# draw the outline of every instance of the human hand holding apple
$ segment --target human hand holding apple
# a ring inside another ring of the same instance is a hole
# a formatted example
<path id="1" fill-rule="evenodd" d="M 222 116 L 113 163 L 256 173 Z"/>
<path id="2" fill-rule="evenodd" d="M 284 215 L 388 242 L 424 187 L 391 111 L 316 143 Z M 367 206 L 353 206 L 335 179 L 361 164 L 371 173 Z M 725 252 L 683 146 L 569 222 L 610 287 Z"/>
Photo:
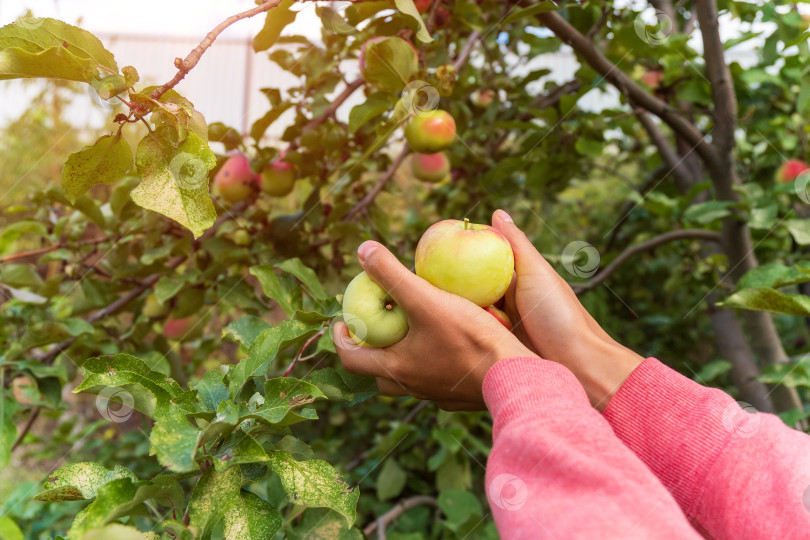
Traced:
<path id="1" fill-rule="evenodd" d="M 446 410 L 480 409 L 484 406 L 481 387 L 486 372 L 497 360 L 517 356 L 534 356 L 531 352 L 492 315 L 466 299 L 439 289 L 408 270 L 381 244 L 369 240 L 359 247 L 358 256 L 368 278 L 379 285 L 383 294 L 390 295 L 391 300 L 403 310 L 410 328 L 402 339 L 385 348 L 358 346 L 350 333 L 351 321 L 334 323 L 333 338 L 344 367 L 350 372 L 375 376 L 381 392 L 393 395 L 412 395 L 417 398 L 433 400 Z M 348 289 L 344 299 L 344 309 L 355 302 Z M 385 308 L 381 298 L 376 306 Z"/>

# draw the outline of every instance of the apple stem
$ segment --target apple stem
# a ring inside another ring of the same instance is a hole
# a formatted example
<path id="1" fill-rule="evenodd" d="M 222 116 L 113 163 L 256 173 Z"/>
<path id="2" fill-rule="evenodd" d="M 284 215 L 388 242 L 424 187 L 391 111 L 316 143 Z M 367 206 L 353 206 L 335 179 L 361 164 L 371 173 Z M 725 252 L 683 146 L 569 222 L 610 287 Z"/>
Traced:
<path id="1" fill-rule="evenodd" d="M 387 303 L 386 302 L 385 309 L 389 311 L 393 310 L 393 306 L 391 302 Z"/>
<path id="2" fill-rule="evenodd" d="M 464 230 L 470 230 L 470 223 L 469 219 L 465 217 L 464 220 Z"/>

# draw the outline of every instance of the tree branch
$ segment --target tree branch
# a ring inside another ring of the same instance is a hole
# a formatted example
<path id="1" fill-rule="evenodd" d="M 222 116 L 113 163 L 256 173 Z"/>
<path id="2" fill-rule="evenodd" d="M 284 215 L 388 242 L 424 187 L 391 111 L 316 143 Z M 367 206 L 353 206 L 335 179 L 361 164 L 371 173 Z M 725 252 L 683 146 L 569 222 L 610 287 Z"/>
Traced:
<path id="1" fill-rule="evenodd" d="M 640 122 L 647 132 L 652 143 L 656 146 L 662 159 L 679 185 L 688 187 L 694 183 L 690 172 L 684 162 L 684 158 L 679 155 L 674 146 L 670 143 L 661 129 L 649 115 L 647 112 L 640 112 L 636 114 Z"/>
<path id="2" fill-rule="evenodd" d="M 645 90 L 614 64 L 596 47 L 594 43 L 578 31 L 557 13 L 552 11 L 538 14 L 538 19 L 564 42 L 570 46 L 595 70 L 633 103 L 646 109 L 660 118 L 678 134 L 688 141 L 707 162 L 719 166 L 720 161 L 715 148 L 705 140 L 704 135 L 696 126 L 686 119 L 675 109 L 665 102 Z"/>
<path id="3" fill-rule="evenodd" d="M 438 503 L 437 499 L 431 496 L 423 495 L 418 495 L 398 502 L 394 507 L 364 528 L 363 533 L 367 536 L 371 536 L 376 530 L 378 533 L 378 539 L 385 540 L 385 529 L 401 515 L 412 508 L 419 506 L 428 505 L 438 507 Z"/>
<path id="4" fill-rule="evenodd" d="M 396 171 L 410 152 L 410 149 L 406 143 L 403 149 L 380 180 L 375 185 L 364 198 L 355 205 L 344 217 L 344 221 L 351 221 L 359 213 L 363 211 L 373 202 L 376 197 L 382 190 L 386 184 L 394 175 Z"/>
<path id="5" fill-rule="evenodd" d="M 28 419 L 27 420 L 18 436 L 13 443 L 9 452 L 13 452 L 21 443 L 24 438 L 30 430 L 33 424 L 39 416 L 41 410 L 39 406 L 32 409 Z"/>
<path id="6" fill-rule="evenodd" d="M 361 77 L 347 84 L 348 85 L 339 95 L 335 97 L 331 104 L 320 114 L 311 119 L 308 123 L 303 126 L 301 133 L 305 133 L 319 126 L 335 114 L 338 108 L 359 88 L 366 83 Z M 297 149 L 300 143 L 297 139 L 288 146 L 289 151 Z"/>
<path id="7" fill-rule="evenodd" d="M 734 147 L 734 133 L 737 121 L 737 101 L 729 69 L 725 61 L 723 44 L 720 38 L 717 5 L 715 0 L 701 0 L 696 3 L 697 16 L 703 41 L 704 53 L 707 74 L 710 82 L 714 105 L 715 126 L 712 136 L 713 142 L 720 150 L 722 159 L 731 161 L 731 153 Z"/>
<path id="8" fill-rule="evenodd" d="M 59 242 L 59 243 L 49 246 L 28 251 L 17 253 L 0 258 L 0 264 L 30 257 L 34 257 L 51 252 L 69 245 L 69 242 Z M 77 242 L 79 246 L 92 245 L 96 245 L 111 239 L 107 237 L 102 238 Z"/>
<path id="9" fill-rule="evenodd" d="M 467 41 L 453 64 L 457 74 L 462 67 L 466 64 L 476 43 L 481 36 L 480 31 L 474 31 L 469 34 Z"/>
<path id="10" fill-rule="evenodd" d="M 572 284 L 575 294 L 579 295 L 591 290 L 604 281 L 622 265 L 626 261 L 635 255 L 641 252 L 652 249 L 666 243 L 676 240 L 688 238 L 701 239 L 721 243 L 721 234 L 714 231 L 699 229 L 683 229 L 681 230 L 676 230 L 665 233 L 643 242 L 634 245 L 628 248 L 618 255 L 610 264 L 588 281 L 582 284 Z"/>
<path id="11" fill-rule="evenodd" d="M 210 32 L 206 36 L 197 47 L 188 54 L 185 59 L 175 58 L 175 65 L 178 69 L 177 74 L 168 82 L 151 93 L 149 97 L 154 100 L 157 101 L 168 91 L 176 86 L 197 64 L 202 56 L 224 30 L 238 21 L 248 18 L 267 11 L 279 4 L 281 0 L 266 0 L 263 4 L 251 9 L 227 18 Z"/>

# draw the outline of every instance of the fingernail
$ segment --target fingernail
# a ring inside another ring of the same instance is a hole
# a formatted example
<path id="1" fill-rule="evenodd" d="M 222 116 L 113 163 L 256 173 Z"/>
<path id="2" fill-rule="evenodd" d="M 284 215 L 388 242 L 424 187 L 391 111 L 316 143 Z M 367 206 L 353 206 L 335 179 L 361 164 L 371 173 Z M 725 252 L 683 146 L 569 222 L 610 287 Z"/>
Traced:
<path id="1" fill-rule="evenodd" d="M 513 223 L 513 221 L 510 215 L 505 211 L 501 209 L 498 210 L 501 219 L 505 222 L 509 223 Z"/>
<path id="2" fill-rule="evenodd" d="M 375 241 L 365 241 L 359 246 L 358 251 L 358 256 L 361 261 L 365 261 L 373 252 L 373 251 L 377 249 L 378 245 Z"/>

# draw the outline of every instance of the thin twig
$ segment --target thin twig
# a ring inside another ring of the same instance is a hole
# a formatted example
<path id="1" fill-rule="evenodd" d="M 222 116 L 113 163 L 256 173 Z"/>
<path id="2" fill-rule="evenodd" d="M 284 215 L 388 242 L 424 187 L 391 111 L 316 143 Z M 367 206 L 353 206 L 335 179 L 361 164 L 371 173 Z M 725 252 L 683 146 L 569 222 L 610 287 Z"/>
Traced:
<path id="1" fill-rule="evenodd" d="M 25 258 L 33 257 L 48 253 L 68 246 L 69 242 L 59 242 L 59 243 L 49 246 L 28 251 L 17 253 L 0 258 L 0 264 Z M 96 245 L 104 242 L 110 240 L 109 236 L 104 238 L 82 241 L 76 243 L 80 246 L 91 245 Z"/>
<path id="2" fill-rule="evenodd" d="M 325 329 L 322 329 L 312 336 L 306 341 L 298 352 L 290 365 L 286 371 L 282 375 L 282 377 L 288 377 L 292 372 L 294 368 L 298 362 L 302 361 L 302 355 L 310 345 L 324 335 Z"/>
<path id="3" fill-rule="evenodd" d="M 344 221 L 351 221 L 359 213 L 368 207 L 382 190 L 387 182 L 392 178 L 397 170 L 410 152 L 408 145 L 406 144 L 400 153 L 383 176 L 364 198 L 353 207 L 344 217 Z"/>
<path id="4" fill-rule="evenodd" d="M 720 243 L 723 237 L 718 232 L 700 229 L 683 229 L 668 232 L 629 247 L 616 257 L 610 264 L 588 281 L 582 284 L 572 284 L 575 293 L 579 295 L 591 290 L 604 281 L 622 265 L 626 261 L 636 254 L 659 246 L 666 243 L 676 240 L 689 238 L 694 239 L 702 239 Z"/>
<path id="5" fill-rule="evenodd" d="M 21 443 L 24 438 L 27 434 L 38 417 L 41 411 L 40 407 L 36 407 L 32 409 L 28 419 L 27 420 L 18 436 L 14 442 L 11 447 L 10 452 L 14 452 L 14 451 Z"/>
<path id="6" fill-rule="evenodd" d="M 381 540 L 385 540 L 385 529 L 401 515 L 414 507 L 427 505 L 431 506 L 438 507 L 438 501 L 435 497 L 424 495 L 418 495 L 403 500 L 399 502 L 390 510 L 371 523 L 363 529 L 363 533 L 367 536 L 372 535 L 375 531 L 379 532 L 377 538 Z"/>
<path id="7" fill-rule="evenodd" d="M 238 14 L 231 16 L 226 19 L 205 36 L 199 45 L 188 54 L 185 59 L 175 58 L 175 65 L 178 69 L 177 74 L 168 82 L 151 93 L 149 97 L 156 101 L 168 91 L 176 86 L 197 64 L 202 56 L 224 30 L 235 23 L 241 20 L 246 19 L 267 11 L 279 4 L 281 0 L 268 0 L 256 7 Z"/>

